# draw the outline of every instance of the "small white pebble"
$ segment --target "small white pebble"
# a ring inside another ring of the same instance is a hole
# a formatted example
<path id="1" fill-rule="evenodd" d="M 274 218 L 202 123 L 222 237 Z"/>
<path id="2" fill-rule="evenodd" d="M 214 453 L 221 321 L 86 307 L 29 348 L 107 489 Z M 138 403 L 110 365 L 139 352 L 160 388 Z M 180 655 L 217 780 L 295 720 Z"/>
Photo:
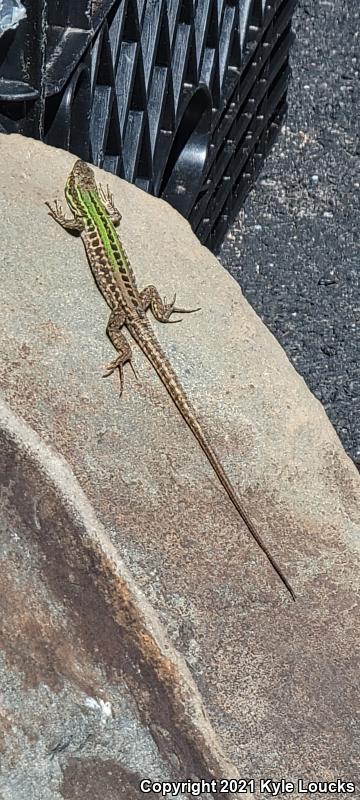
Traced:
<path id="1" fill-rule="evenodd" d="M 112 711 L 110 702 L 101 700 L 101 698 L 98 700 L 95 698 L 87 696 L 84 702 L 87 707 L 94 711 L 100 712 L 101 718 L 101 725 L 105 725 L 109 718 L 112 718 Z"/>
<path id="2" fill-rule="evenodd" d="M 99 710 L 100 708 L 100 706 L 98 702 L 95 698 L 91 697 L 86 697 L 84 702 L 87 707 L 92 709 L 93 710 Z"/>

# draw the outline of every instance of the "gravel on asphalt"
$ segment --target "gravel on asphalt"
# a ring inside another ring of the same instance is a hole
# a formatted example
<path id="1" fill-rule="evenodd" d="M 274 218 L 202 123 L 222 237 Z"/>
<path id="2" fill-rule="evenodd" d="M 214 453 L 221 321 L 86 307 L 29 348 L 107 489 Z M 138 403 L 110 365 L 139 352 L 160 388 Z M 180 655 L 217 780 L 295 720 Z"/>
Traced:
<path id="1" fill-rule="evenodd" d="M 360 260 L 359 214 L 360 176 L 360 141 L 359 130 L 360 108 L 360 14 L 358 0 L 301 0 L 293 18 L 296 37 L 291 56 L 292 76 L 288 97 L 289 111 L 283 130 L 240 214 L 230 229 L 219 254 L 222 263 L 238 281 L 247 299 L 284 348 L 294 366 L 323 405 L 347 452 L 355 461 L 360 462 L 360 284 L 359 280 Z"/>

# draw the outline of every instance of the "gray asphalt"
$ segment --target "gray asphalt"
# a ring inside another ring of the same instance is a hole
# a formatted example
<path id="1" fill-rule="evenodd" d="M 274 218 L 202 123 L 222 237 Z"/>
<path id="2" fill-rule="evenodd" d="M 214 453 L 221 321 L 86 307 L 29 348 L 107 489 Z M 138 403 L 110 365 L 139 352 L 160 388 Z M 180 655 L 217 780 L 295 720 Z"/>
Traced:
<path id="1" fill-rule="evenodd" d="M 220 252 L 220 260 L 238 281 L 247 299 L 284 348 L 288 356 L 311 390 L 322 403 L 347 452 L 356 462 L 360 462 L 360 279 L 359 201 L 360 197 L 360 143 L 359 130 L 360 108 L 360 16 L 358 0 L 300 0 L 294 19 L 295 40 L 291 61 L 293 73 L 288 97 L 289 109 L 286 124 L 238 218 L 231 228 Z"/>

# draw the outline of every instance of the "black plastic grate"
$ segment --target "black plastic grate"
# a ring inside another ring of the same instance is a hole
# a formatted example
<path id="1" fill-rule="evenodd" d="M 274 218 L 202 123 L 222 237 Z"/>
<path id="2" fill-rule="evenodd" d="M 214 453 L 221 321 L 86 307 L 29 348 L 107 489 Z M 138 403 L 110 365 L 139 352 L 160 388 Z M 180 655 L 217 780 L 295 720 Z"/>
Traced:
<path id="1" fill-rule="evenodd" d="M 286 94 L 289 76 L 288 58 L 291 41 L 291 18 L 297 0 L 131 0 L 60 2 L 56 0 L 24 0 L 28 17 L 0 39 L 3 56 L 0 71 L 0 123 L 3 129 L 41 138 L 48 143 L 68 150 L 171 202 L 189 221 L 202 242 L 216 250 L 230 223 L 242 203 L 278 131 L 286 110 Z"/>

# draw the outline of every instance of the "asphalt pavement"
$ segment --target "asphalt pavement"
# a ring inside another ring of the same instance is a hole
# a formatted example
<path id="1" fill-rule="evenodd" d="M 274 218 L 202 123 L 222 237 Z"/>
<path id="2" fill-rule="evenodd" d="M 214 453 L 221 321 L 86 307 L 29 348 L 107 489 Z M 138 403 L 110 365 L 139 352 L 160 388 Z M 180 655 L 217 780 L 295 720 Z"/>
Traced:
<path id="1" fill-rule="evenodd" d="M 238 281 L 247 299 L 283 347 L 294 366 L 323 405 L 347 452 L 356 462 L 360 462 L 360 244 L 359 228 L 360 186 L 360 14 L 358 0 L 300 0 L 292 23 L 296 37 L 291 56 L 292 76 L 288 97 L 289 111 L 283 130 L 239 216 L 230 229 L 220 252 L 220 260 Z"/>

